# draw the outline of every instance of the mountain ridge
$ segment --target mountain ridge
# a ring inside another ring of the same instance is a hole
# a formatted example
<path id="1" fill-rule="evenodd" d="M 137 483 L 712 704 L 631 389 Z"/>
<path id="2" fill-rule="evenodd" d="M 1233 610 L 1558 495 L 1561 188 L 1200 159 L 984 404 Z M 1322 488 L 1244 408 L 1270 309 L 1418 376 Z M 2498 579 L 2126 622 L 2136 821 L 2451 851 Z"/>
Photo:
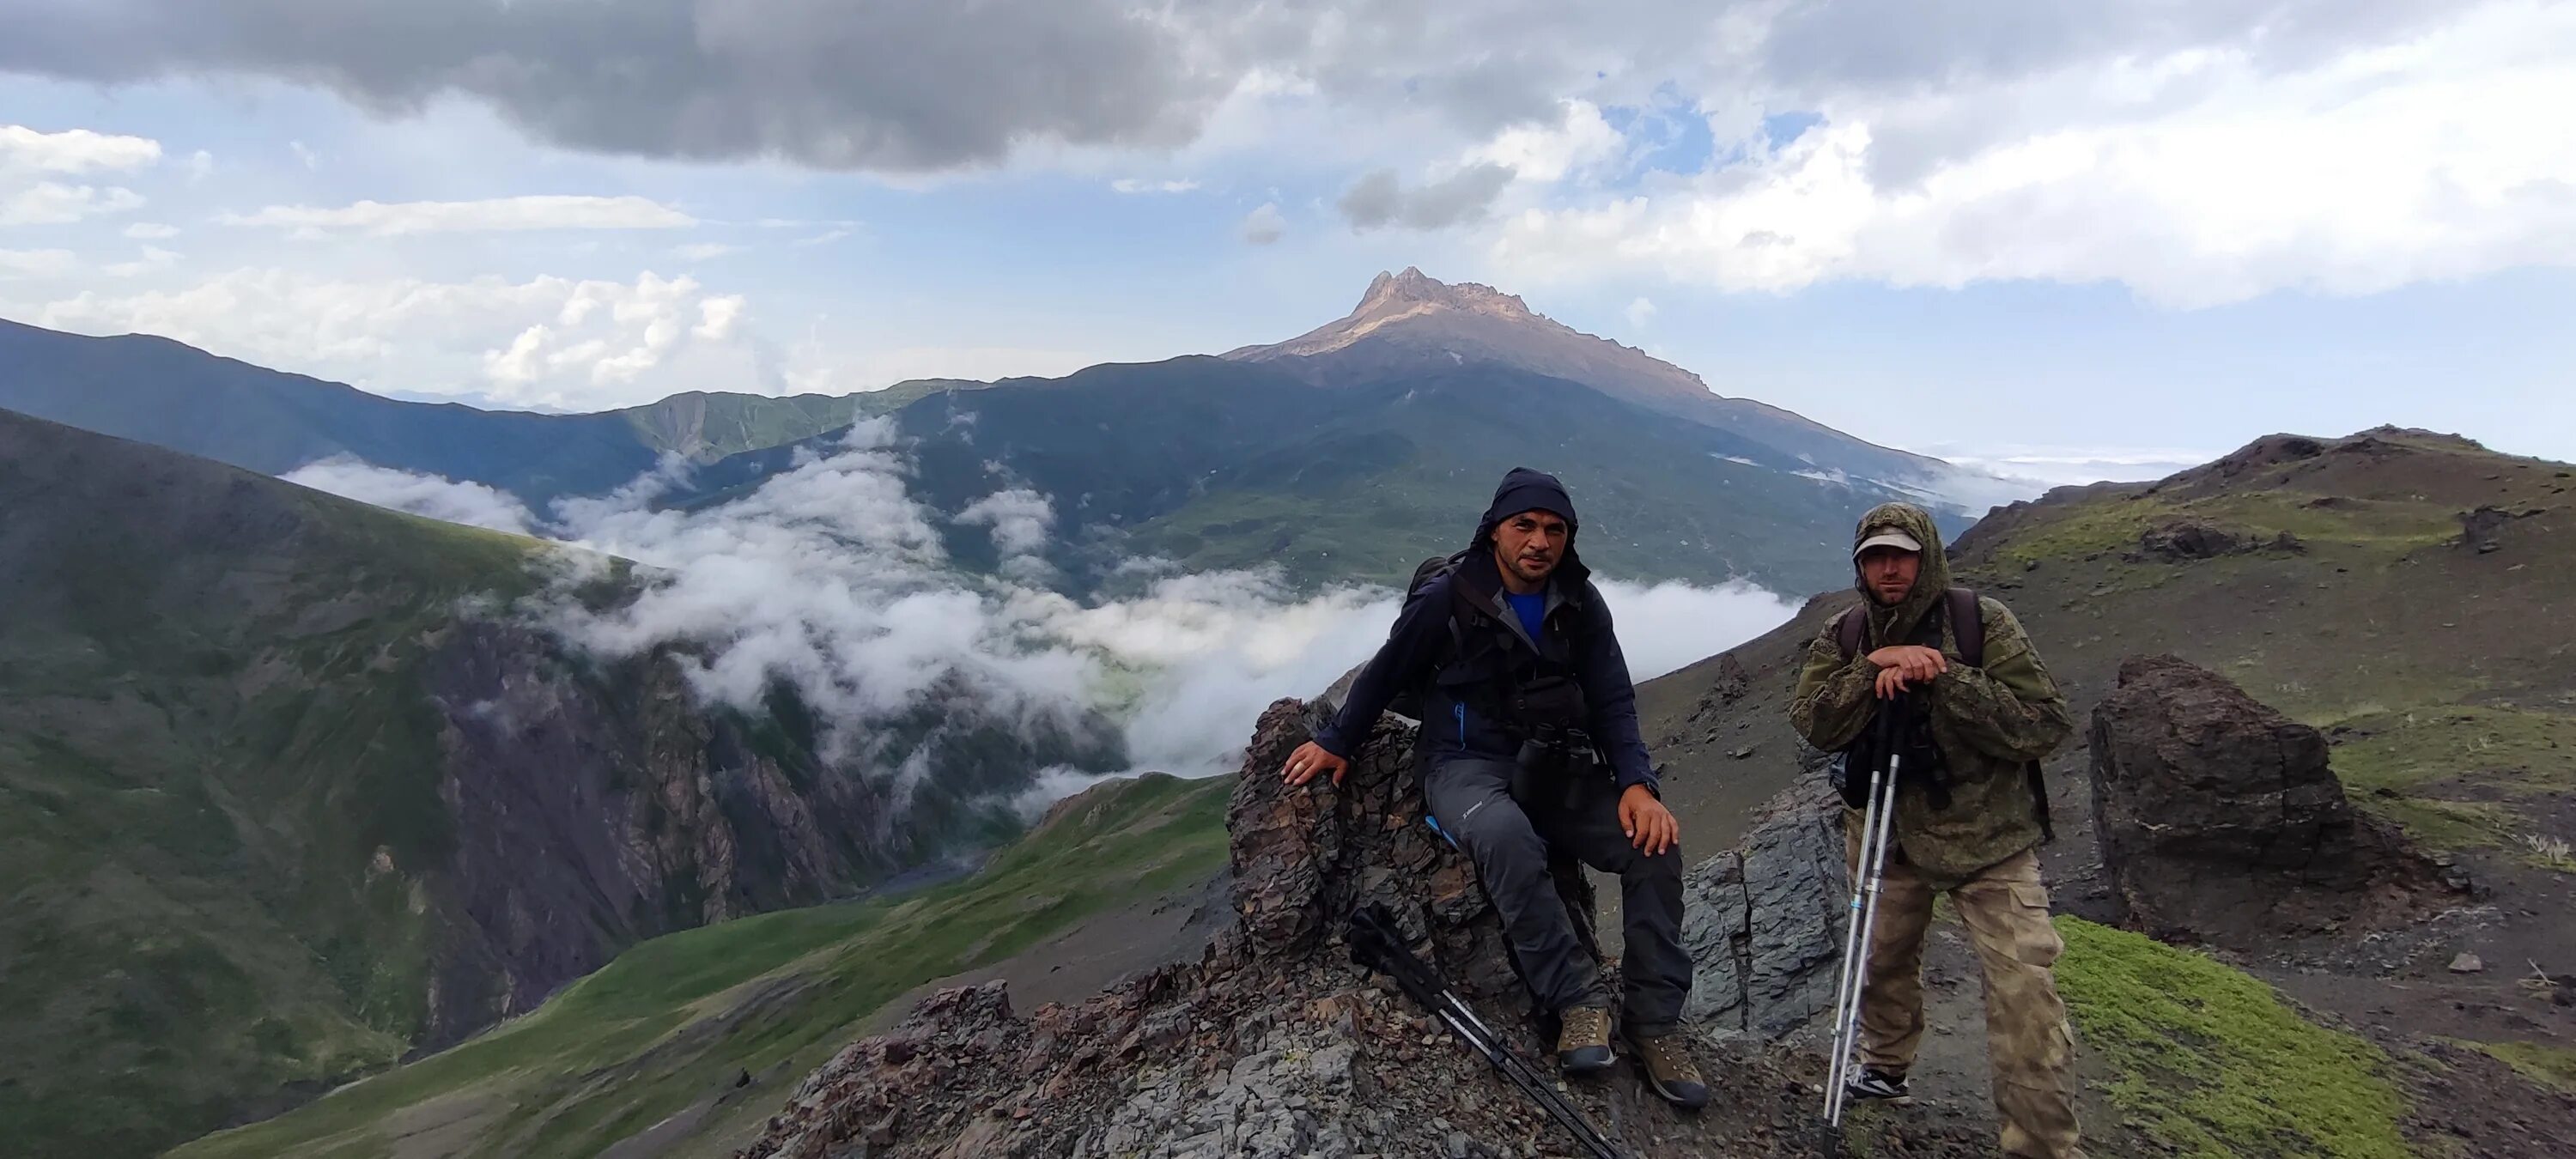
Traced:
<path id="1" fill-rule="evenodd" d="M 631 408 L 575 414 L 483 409 L 461 403 L 404 401 L 317 377 L 266 368 L 157 335 L 79 336 L 0 318 L 0 408 L 274 475 L 338 456 L 500 488 L 540 511 L 554 498 L 603 493 L 653 468 L 664 454 L 709 458 L 804 437 L 942 390 L 979 386 L 958 380 L 920 380 L 867 394 L 773 396 L 691 390 Z"/>

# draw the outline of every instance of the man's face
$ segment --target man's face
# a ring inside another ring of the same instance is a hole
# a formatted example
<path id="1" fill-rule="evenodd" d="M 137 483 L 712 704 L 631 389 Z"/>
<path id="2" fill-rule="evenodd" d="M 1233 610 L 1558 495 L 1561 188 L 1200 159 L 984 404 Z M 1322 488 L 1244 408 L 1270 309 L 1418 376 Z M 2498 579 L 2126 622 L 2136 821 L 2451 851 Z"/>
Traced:
<path id="1" fill-rule="evenodd" d="M 1535 584 L 1546 579 L 1561 560 L 1570 536 L 1566 521 L 1552 512 L 1526 511 L 1506 519 L 1493 531 L 1499 565 L 1525 583 Z"/>
<path id="2" fill-rule="evenodd" d="M 1872 547 L 1860 556 L 1859 565 L 1862 578 L 1873 599 L 1882 605 L 1891 606 L 1902 603 L 1911 592 L 1920 571 L 1921 562 L 1918 554 L 1893 547 Z"/>

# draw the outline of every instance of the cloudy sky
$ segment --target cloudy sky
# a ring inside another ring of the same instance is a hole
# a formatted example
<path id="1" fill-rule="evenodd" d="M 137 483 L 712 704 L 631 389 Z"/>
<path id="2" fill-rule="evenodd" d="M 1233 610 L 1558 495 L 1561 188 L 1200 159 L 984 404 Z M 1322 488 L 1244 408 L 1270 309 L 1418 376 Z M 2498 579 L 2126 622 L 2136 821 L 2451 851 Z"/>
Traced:
<path id="1" fill-rule="evenodd" d="M 848 392 L 911 377 L 1041 373 L 1282 339 L 1345 312 L 1374 272 L 1404 266 L 1500 286 L 1574 326 L 1647 347 L 1711 380 L 1880 441 L 2040 475 L 2153 472 L 2280 428 L 2332 435 L 2387 421 L 2464 432 L 2505 449 L 2576 459 L 2576 157 L 2576 4 L 2497 0 L 1818 0 L 1427 3 L 1422 0 L 881 0 L 0 0 L 0 317 L 86 332 L 146 331 L 388 393 L 589 410 L 691 389 Z"/>

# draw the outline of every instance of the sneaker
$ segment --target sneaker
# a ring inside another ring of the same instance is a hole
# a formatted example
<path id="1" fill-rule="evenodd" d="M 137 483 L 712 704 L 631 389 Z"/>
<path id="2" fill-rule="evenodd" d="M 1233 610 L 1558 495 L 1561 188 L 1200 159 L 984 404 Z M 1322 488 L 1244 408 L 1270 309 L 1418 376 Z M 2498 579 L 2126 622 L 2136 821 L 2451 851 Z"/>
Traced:
<path id="1" fill-rule="evenodd" d="M 1576 1007 L 1562 1011 L 1557 1053 L 1561 1071 L 1571 1076 L 1596 1073 L 1611 1066 L 1614 1060 L 1610 1044 L 1610 1014 L 1606 1008 Z"/>
<path id="2" fill-rule="evenodd" d="M 1678 1031 L 1652 1036 L 1629 1035 L 1630 1043 L 1651 1087 L 1657 1095 L 1685 1109 L 1699 1109 L 1709 1101 L 1709 1091 L 1702 1073 L 1690 1056 L 1685 1036 Z"/>
<path id="3" fill-rule="evenodd" d="M 1864 1068 L 1846 1084 L 1848 1098 L 1855 1100 L 1884 1100 L 1896 1105 L 1903 1105 L 1910 1102 L 1907 1077 L 1902 1073 L 1894 1073 L 1873 1068 Z"/>

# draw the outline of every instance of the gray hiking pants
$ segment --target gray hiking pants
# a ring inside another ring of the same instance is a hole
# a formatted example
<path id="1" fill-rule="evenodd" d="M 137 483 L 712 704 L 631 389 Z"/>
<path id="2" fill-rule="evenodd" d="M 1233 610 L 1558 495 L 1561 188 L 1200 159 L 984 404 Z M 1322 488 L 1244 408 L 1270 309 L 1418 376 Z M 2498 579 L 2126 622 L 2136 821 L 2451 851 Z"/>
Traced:
<path id="1" fill-rule="evenodd" d="M 1579 1007 L 1609 1008 L 1610 1001 L 1596 964 L 1578 941 L 1564 903 L 1547 871 L 1549 846 L 1566 851 L 1598 871 L 1618 875 L 1622 882 L 1624 1020 L 1638 1034 L 1657 1035 L 1677 1027 L 1690 984 L 1691 965 L 1680 941 L 1683 864 L 1678 846 L 1651 858 L 1637 850 L 1620 830 L 1616 791 L 1604 777 L 1597 791 L 1580 792 L 1564 809 L 1539 808 L 1527 812 L 1508 794 L 1514 766 L 1502 761 L 1455 757 L 1434 764 L 1425 781 L 1426 802 L 1441 826 L 1469 856 L 1502 919 L 1522 972 L 1540 1006 L 1553 1012 Z"/>

